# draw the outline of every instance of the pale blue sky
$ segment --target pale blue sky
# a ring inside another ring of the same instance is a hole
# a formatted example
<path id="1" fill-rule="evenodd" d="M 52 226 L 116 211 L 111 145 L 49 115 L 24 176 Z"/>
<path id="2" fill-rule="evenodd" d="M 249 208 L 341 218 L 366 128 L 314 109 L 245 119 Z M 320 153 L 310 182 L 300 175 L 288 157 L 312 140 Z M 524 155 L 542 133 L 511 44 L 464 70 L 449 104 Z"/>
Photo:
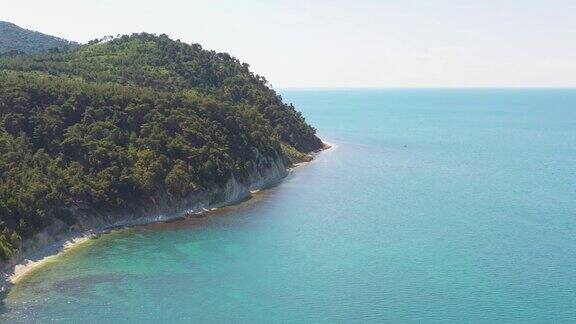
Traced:
<path id="1" fill-rule="evenodd" d="M 243 1 L 221 0 L 202 1 L 166 0 L 1 0 L 0 20 L 11 21 L 24 27 L 82 42 L 108 34 L 140 32 L 164 33 L 187 42 L 199 43 L 205 48 L 228 52 L 251 65 L 254 71 L 264 76 L 276 87 L 391 87 L 424 86 L 430 87 L 551 86 L 576 87 L 576 0 L 427 0 L 273 1 L 253 0 Z"/>

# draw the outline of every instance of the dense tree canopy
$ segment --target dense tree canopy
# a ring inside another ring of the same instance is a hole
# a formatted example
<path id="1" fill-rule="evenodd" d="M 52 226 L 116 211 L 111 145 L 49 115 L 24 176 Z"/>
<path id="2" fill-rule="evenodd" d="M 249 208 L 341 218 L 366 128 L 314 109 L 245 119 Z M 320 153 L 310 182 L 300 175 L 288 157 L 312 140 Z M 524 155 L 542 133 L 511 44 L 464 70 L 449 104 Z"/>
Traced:
<path id="1" fill-rule="evenodd" d="M 321 143 L 315 136 L 315 130 L 305 123 L 300 113 L 295 110 L 293 106 L 284 104 L 279 96 L 268 87 L 265 79 L 250 72 L 248 65 L 240 62 L 229 54 L 203 50 L 199 44 L 190 45 L 172 40 L 165 35 L 157 36 L 149 34 L 137 34 L 130 36 L 124 36 L 102 43 L 94 42 L 77 50 L 65 52 L 48 53 L 41 55 L 6 58 L 0 61 L 0 68 L 23 71 L 40 71 L 54 75 L 80 77 L 89 82 L 110 82 L 141 87 L 147 87 L 168 91 L 194 90 L 235 104 L 256 107 L 270 123 L 281 140 L 302 151 L 310 151 L 319 148 Z"/>
<path id="2" fill-rule="evenodd" d="M 315 131 L 291 105 L 284 104 L 279 96 L 268 87 L 264 79 L 251 73 L 247 65 L 226 54 L 203 50 L 199 45 L 187 45 L 164 36 L 141 34 L 121 37 L 107 42 L 93 42 L 79 49 L 28 56 L 4 56 L 0 61 L 0 256 L 9 257 L 22 237 L 31 235 L 49 224 L 55 217 L 71 225 L 75 220 L 68 207 L 73 206 L 118 210 L 129 208 L 134 204 L 153 204 L 157 197 L 182 198 L 197 190 L 221 184 L 233 175 L 243 182 L 254 168 L 261 168 L 272 159 L 294 160 L 304 158 L 306 153 L 321 148 L 323 143 L 315 136 Z"/>

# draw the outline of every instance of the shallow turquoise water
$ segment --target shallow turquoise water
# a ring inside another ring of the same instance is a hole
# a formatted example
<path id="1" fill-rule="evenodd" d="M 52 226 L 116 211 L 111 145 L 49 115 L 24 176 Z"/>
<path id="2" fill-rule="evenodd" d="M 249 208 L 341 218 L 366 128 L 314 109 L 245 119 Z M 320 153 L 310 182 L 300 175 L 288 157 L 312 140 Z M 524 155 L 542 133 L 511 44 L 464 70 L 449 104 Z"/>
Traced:
<path id="1" fill-rule="evenodd" d="M 338 91 L 283 91 L 284 100 L 294 103 L 327 141 L 334 143 L 336 148 L 322 153 L 314 162 L 297 170 L 284 183 L 239 206 L 232 207 L 207 218 L 138 228 L 101 237 L 47 265 L 20 283 L 5 300 L 0 321 L 123 322 L 463 322 L 572 322 L 576 321 L 576 116 L 576 90 L 342 90 Z"/>

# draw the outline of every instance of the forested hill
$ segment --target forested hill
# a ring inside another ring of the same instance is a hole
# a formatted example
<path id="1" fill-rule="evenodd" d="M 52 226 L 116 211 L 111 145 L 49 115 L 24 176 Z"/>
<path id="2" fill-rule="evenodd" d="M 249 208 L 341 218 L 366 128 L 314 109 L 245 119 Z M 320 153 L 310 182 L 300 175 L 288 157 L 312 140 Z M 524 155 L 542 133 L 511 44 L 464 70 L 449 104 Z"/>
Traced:
<path id="1" fill-rule="evenodd" d="M 12 23 L 0 21 L 0 54 L 13 53 L 21 52 L 22 53 L 37 53 L 47 51 L 53 49 L 59 49 L 74 48 L 79 46 L 77 43 L 68 41 L 60 38 L 29 30 L 19 27 Z"/>
<path id="2" fill-rule="evenodd" d="M 68 207 L 75 205 L 102 211 L 125 210 L 136 204 L 153 207 L 154 202 L 163 197 L 177 200 L 195 192 L 221 185 L 232 176 L 245 182 L 253 171 L 279 159 L 289 163 L 306 157 L 306 153 L 322 148 L 323 144 L 315 135 L 315 131 L 293 107 L 282 102 L 281 98 L 268 86 L 265 79 L 250 72 L 249 67 L 227 54 L 204 50 L 198 45 L 190 45 L 161 36 L 137 34 L 103 42 L 96 42 L 68 51 L 57 51 L 29 56 L 5 56 L 0 58 L 0 236 L 0 256 L 9 257 L 17 247 L 22 236 L 30 236 L 48 225 L 56 218 L 73 225 L 75 221 Z"/>

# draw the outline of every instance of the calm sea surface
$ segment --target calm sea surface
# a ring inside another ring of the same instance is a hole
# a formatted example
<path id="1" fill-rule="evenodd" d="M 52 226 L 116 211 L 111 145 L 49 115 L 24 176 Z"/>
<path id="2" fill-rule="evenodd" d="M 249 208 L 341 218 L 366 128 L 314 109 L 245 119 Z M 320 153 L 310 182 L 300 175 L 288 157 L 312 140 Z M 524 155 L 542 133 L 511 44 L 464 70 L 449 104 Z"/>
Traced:
<path id="1" fill-rule="evenodd" d="M 292 173 L 282 185 L 260 194 L 247 203 L 222 210 L 206 218 L 142 227 L 106 235 L 62 256 L 32 274 L 13 289 L 0 306 L 0 322 L 244 322 L 248 323 L 273 322 L 576 322 L 576 90 L 383 90 L 283 91 L 284 101 L 293 102 L 334 148 L 321 154 L 316 160 Z"/>

